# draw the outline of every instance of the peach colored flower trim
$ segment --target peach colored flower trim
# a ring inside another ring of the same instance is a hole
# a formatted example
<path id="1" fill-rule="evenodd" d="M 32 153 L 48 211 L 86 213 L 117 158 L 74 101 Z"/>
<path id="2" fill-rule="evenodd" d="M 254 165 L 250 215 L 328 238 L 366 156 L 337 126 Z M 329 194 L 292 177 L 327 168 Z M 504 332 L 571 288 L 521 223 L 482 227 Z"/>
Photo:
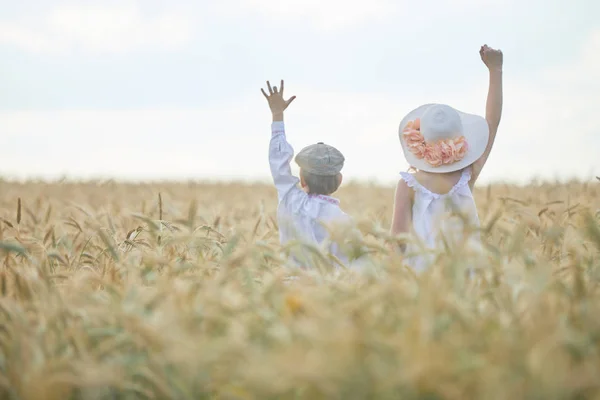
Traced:
<path id="1" fill-rule="evenodd" d="M 434 167 L 451 164 L 462 160 L 468 151 L 468 144 L 464 136 L 462 136 L 452 139 L 441 140 L 434 143 L 427 143 L 420 131 L 420 118 L 414 121 L 410 121 L 407 125 L 403 132 L 407 147 L 418 159 L 423 159 L 429 164 Z"/>

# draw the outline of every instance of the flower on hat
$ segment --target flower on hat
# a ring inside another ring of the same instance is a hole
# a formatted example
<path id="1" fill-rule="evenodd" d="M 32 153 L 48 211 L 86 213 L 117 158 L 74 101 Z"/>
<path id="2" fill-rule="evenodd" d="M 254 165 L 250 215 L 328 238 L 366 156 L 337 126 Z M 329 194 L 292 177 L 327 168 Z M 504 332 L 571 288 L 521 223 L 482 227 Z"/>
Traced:
<path id="1" fill-rule="evenodd" d="M 409 150 L 419 159 L 423 159 L 429 164 L 434 167 L 455 163 L 463 159 L 468 150 L 468 144 L 464 136 L 461 136 L 456 138 L 440 140 L 433 143 L 427 143 L 420 130 L 420 118 L 413 121 L 409 121 L 403 131 L 404 139 Z"/>

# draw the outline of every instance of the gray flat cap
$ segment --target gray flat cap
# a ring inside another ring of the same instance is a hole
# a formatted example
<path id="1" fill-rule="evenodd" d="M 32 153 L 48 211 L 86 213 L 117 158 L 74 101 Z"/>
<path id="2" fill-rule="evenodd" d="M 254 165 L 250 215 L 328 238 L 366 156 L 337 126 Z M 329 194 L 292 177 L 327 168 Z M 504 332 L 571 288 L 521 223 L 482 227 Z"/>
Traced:
<path id="1" fill-rule="evenodd" d="M 308 146 L 301 150 L 297 155 L 295 159 L 296 163 L 305 171 L 312 174 L 322 176 L 334 176 L 341 172 L 345 159 L 341 152 L 332 146 L 319 142 L 319 143 Z"/>

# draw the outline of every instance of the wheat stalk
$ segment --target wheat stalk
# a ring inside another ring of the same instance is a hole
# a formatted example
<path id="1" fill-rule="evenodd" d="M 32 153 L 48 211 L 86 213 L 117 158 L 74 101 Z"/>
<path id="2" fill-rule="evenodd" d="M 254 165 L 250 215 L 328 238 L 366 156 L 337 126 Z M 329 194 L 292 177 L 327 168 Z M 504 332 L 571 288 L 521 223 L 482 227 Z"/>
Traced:
<path id="1" fill-rule="evenodd" d="M 482 212 L 482 227 L 463 232 L 483 237 L 483 249 L 473 249 L 469 241 L 449 236 L 440 251 L 430 251 L 436 265 L 425 273 L 416 273 L 405 263 L 411 255 L 422 256 L 429 251 L 410 235 L 389 235 L 393 188 L 345 184 L 338 195 L 358 224 L 362 238 L 347 230 L 330 228 L 331 238 L 339 239 L 349 256 L 365 256 L 374 269 L 361 275 L 349 270 L 325 248 L 297 241 L 283 246 L 279 243 L 276 196 L 270 185 L 230 183 L 179 184 L 47 183 L 2 184 L 5 215 L 0 215 L 0 398 L 54 399 L 73 398 L 450 398 L 598 398 L 600 393 L 596 332 L 600 332 L 597 315 L 600 311 L 600 216 L 598 206 L 600 187 L 592 183 L 540 184 L 527 187 L 493 185 L 477 190 L 478 207 Z M 289 256 L 305 254 L 301 268 L 293 268 Z M 404 255 L 389 250 L 394 244 L 411 244 Z M 144 205 L 151 204 L 158 191 L 158 211 Z M 476 270 L 475 279 L 464 279 L 464 271 Z M 17 201 L 17 220 L 8 216 Z M 22 203 L 21 198 L 34 198 L 31 208 Z M 164 204 L 163 193 L 172 194 Z"/>

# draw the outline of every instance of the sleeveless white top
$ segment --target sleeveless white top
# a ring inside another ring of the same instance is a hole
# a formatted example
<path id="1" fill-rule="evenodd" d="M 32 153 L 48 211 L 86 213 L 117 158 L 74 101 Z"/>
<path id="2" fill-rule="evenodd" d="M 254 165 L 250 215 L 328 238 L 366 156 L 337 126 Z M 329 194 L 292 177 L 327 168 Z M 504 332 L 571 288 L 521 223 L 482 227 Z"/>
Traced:
<path id="1" fill-rule="evenodd" d="M 443 248 L 442 239 L 451 246 L 455 244 L 460 246 L 465 232 L 464 221 L 472 226 L 480 227 L 480 223 L 473 195 L 469 185 L 471 177 L 471 168 L 464 169 L 459 180 L 447 194 L 434 193 L 420 184 L 412 173 L 400 172 L 401 178 L 415 191 L 412 212 L 412 222 L 413 234 L 416 234 L 417 243 L 408 243 L 406 251 L 406 262 L 418 273 L 427 269 L 430 263 L 434 261 L 435 254 L 414 254 L 423 252 L 423 250 L 434 250 Z M 464 216 L 461 218 L 456 215 L 457 211 Z"/>

